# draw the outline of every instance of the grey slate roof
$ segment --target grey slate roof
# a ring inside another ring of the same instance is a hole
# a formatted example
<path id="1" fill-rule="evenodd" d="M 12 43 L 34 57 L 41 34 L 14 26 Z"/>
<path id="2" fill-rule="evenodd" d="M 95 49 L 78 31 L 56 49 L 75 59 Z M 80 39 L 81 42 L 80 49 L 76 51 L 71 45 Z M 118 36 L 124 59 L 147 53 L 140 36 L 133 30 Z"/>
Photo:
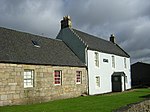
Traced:
<path id="1" fill-rule="evenodd" d="M 74 33 L 78 35 L 80 39 L 81 38 L 88 46 L 88 49 L 95 50 L 106 53 L 120 55 L 118 56 L 131 57 L 120 47 L 118 46 L 120 45 L 114 44 L 111 42 L 97 37 L 83 32 L 75 29 L 72 29 Z"/>
<path id="2" fill-rule="evenodd" d="M 73 52 L 60 40 L 52 39 L 35 35 L 27 33 L 21 32 L 0 27 L 0 62 L 15 63 L 33 64 L 52 65 L 72 66 L 85 66 Z M 38 45 L 33 45 L 36 44 Z"/>

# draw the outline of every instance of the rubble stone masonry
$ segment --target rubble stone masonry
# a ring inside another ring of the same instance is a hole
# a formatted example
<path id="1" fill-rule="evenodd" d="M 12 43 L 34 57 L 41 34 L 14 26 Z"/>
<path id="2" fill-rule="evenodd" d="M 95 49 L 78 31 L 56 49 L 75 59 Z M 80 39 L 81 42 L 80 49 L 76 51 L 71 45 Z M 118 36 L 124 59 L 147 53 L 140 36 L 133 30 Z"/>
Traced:
<path id="1" fill-rule="evenodd" d="M 52 66 L 36 65 L 16 64 L 0 63 L 0 106 L 9 105 L 16 105 L 27 104 L 45 102 L 52 100 L 69 98 L 74 97 L 80 96 L 81 95 L 87 93 L 87 72 L 85 67 L 78 67 L 58 66 Z M 34 70 L 34 87 L 26 88 L 24 88 L 24 70 L 27 70 L 25 69 Z M 60 85 L 55 85 L 54 82 L 54 70 L 61 70 L 62 72 L 62 84 Z M 76 84 L 76 71 L 81 71 L 82 73 L 82 80 L 81 84 Z"/>
<path id="2" fill-rule="evenodd" d="M 122 107 L 114 112 L 150 112 L 150 99 L 146 99 L 146 100 L 136 103 L 128 105 L 129 106 Z"/>

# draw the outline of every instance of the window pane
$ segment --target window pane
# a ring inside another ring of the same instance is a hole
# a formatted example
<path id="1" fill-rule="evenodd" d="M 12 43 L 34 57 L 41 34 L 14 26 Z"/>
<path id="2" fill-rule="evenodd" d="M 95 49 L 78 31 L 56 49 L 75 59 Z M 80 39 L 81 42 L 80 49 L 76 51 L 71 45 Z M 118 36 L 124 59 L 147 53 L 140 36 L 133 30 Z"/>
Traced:
<path id="1" fill-rule="evenodd" d="M 54 84 L 59 85 L 61 84 L 61 71 L 56 70 L 55 72 L 54 70 Z"/>
<path id="2" fill-rule="evenodd" d="M 96 78 L 96 86 L 99 87 L 100 87 L 100 77 L 98 75 Z"/>
<path id="3" fill-rule="evenodd" d="M 33 87 L 33 70 L 25 70 L 24 73 L 24 85 L 25 89 L 27 87 Z"/>
<path id="4" fill-rule="evenodd" d="M 114 77 L 114 81 L 119 81 L 119 78 L 118 77 Z"/>
<path id="5" fill-rule="evenodd" d="M 115 68 L 115 58 L 116 57 L 112 56 L 112 67 Z"/>
<path id="6" fill-rule="evenodd" d="M 81 82 L 82 72 L 80 71 L 76 71 L 76 84 L 81 84 Z"/>
<path id="7" fill-rule="evenodd" d="M 128 82 L 127 77 L 126 75 L 125 77 L 125 83 L 127 83 Z"/>
<path id="8" fill-rule="evenodd" d="M 127 68 L 126 62 L 126 58 L 124 58 L 124 68 Z"/>
<path id="9" fill-rule="evenodd" d="M 99 56 L 98 52 L 95 52 L 95 66 L 99 66 Z"/>

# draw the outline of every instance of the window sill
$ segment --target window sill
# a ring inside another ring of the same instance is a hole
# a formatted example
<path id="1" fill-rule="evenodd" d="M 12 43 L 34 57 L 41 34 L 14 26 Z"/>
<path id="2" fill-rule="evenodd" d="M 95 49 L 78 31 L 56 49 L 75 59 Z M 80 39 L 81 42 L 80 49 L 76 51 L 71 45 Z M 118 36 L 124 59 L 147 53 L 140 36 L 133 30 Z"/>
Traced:
<path id="1" fill-rule="evenodd" d="M 61 86 L 63 84 L 54 84 L 54 86 Z"/>
<path id="2" fill-rule="evenodd" d="M 80 85 L 82 83 L 77 83 L 75 84 Z"/>
<path id="3" fill-rule="evenodd" d="M 35 88 L 33 87 L 24 87 L 24 90 L 29 90 Z"/>

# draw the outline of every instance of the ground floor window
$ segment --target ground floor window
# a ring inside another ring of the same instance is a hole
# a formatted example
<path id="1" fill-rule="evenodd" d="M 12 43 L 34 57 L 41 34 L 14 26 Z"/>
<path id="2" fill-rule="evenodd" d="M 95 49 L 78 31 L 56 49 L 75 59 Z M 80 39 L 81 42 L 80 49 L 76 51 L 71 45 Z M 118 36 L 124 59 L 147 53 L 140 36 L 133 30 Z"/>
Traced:
<path id="1" fill-rule="evenodd" d="M 125 77 L 125 83 L 127 83 L 128 82 L 127 77 L 126 75 Z"/>
<path id="2" fill-rule="evenodd" d="M 33 87 L 34 85 L 34 71 L 32 70 L 24 70 L 24 88 Z"/>
<path id="3" fill-rule="evenodd" d="M 82 72 L 80 71 L 76 71 L 76 84 L 81 84 L 82 80 L 81 82 L 82 78 Z"/>
<path id="4" fill-rule="evenodd" d="M 55 70 L 54 73 L 54 84 L 57 85 L 61 85 L 62 83 L 62 71 L 58 70 Z"/>
<path id="5" fill-rule="evenodd" d="M 100 77 L 98 76 L 96 76 L 96 87 L 100 87 Z"/>

